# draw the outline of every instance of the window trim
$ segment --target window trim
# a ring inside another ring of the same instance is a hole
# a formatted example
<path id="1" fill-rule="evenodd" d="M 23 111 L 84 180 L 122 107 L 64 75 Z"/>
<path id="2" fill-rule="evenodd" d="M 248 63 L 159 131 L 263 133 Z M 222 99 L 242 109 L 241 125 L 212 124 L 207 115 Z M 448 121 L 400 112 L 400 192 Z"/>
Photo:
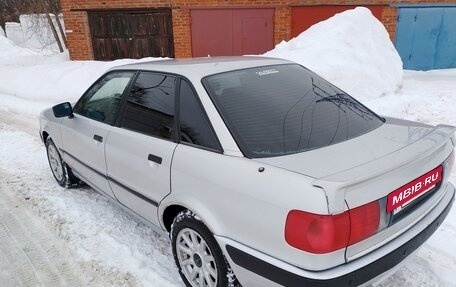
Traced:
<path id="1" fill-rule="evenodd" d="M 135 132 L 158 139 L 179 144 L 183 144 L 189 146 L 217 153 L 223 154 L 224 150 L 210 120 L 197 92 L 191 80 L 180 74 L 161 71 L 157 70 L 137 69 L 124 69 L 120 70 L 115 70 L 111 72 L 120 71 L 133 71 L 135 74 L 126 89 L 121 102 L 117 117 L 114 124 L 115 127 L 121 128 L 121 122 L 125 112 L 127 100 L 133 86 L 137 78 L 141 72 L 145 72 L 171 76 L 176 77 L 175 103 L 174 128 L 172 139 L 168 139 L 162 138 L 152 135 L 130 130 L 129 131 Z M 180 141 L 180 84 L 181 80 L 185 80 L 189 85 L 193 92 L 205 118 L 209 125 L 211 132 L 215 139 L 219 149 L 214 149 L 198 145 Z M 98 80 L 94 83 L 98 82 Z"/>
<path id="2" fill-rule="evenodd" d="M 236 143 L 238 145 L 239 149 L 244 156 L 249 159 L 260 158 L 269 158 L 290 155 L 296 154 L 313 150 L 318 149 L 324 147 L 318 147 L 309 149 L 305 151 L 298 152 L 290 154 L 260 156 L 250 151 L 237 131 L 230 119 L 226 117 L 224 113 L 221 112 L 220 107 L 221 106 L 217 99 L 213 96 L 212 91 L 209 86 L 205 84 L 206 79 L 213 76 L 250 69 L 257 68 L 263 68 L 281 66 L 293 65 L 297 65 L 301 67 L 310 73 L 315 75 L 319 77 L 323 80 L 327 82 L 331 85 L 336 86 L 318 74 L 301 65 L 297 63 L 292 62 L 290 63 L 279 64 L 275 64 L 260 66 L 256 66 L 250 67 L 231 70 L 212 74 L 205 76 L 201 79 L 201 83 L 216 109 L 222 120 L 225 124 L 229 132 Z M 371 113 L 382 122 L 382 126 L 387 120 L 374 112 L 349 94 L 337 87 L 339 89 L 350 97 Z M 364 134 L 357 136 L 358 137 L 364 135 Z"/>
<path id="3" fill-rule="evenodd" d="M 104 124 L 112 126 L 115 126 L 121 112 L 122 106 L 126 93 L 130 91 L 132 82 L 136 78 L 137 74 L 137 70 L 122 69 L 118 69 L 120 70 L 112 70 L 105 73 L 99 77 L 97 78 L 81 96 L 75 104 L 73 108 L 73 112 L 78 115 L 85 118 Z M 121 73 L 123 72 L 131 72 L 132 76 L 123 93 L 122 94 L 121 101 L 119 105 L 119 107 L 114 118 L 115 118 L 113 122 L 114 123 L 107 123 L 98 121 L 94 119 L 88 117 L 80 113 L 76 110 L 80 104 L 82 100 L 88 93 L 91 89 L 103 79 L 111 74 L 116 73 Z"/>
<path id="4" fill-rule="evenodd" d="M 114 123 L 114 126 L 120 128 L 122 118 L 124 114 L 126 106 L 126 103 L 131 92 L 131 90 L 139 74 L 139 71 L 137 70 L 131 70 L 136 72 L 135 73 L 131 81 L 127 87 L 121 101 L 119 110 L 118 115 Z"/>
<path id="5" fill-rule="evenodd" d="M 125 91 L 127 93 L 123 95 L 118 114 L 118 118 L 115 121 L 115 127 L 137 133 L 147 136 L 166 141 L 171 142 L 178 143 L 176 129 L 177 131 L 177 124 L 178 118 L 176 108 L 176 102 L 178 90 L 178 83 L 180 75 L 171 73 L 167 73 L 162 71 L 135 69 L 136 70 L 131 70 L 136 72 L 130 83 Z M 162 75 L 175 77 L 176 79 L 174 106 L 174 115 L 173 130 L 169 139 L 159 137 L 155 135 L 149 134 L 144 133 L 140 131 L 128 129 L 121 126 L 122 120 L 125 114 L 126 107 L 128 99 L 131 93 L 131 91 L 137 79 L 142 72 L 145 73 L 150 73 Z"/>
<path id="6" fill-rule="evenodd" d="M 191 81 L 184 76 L 180 76 L 178 83 L 178 93 L 176 107 L 176 113 L 178 116 L 178 125 L 177 129 L 178 137 L 178 142 L 184 145 L 202 149 L 205 150 L 218 153 L 223 154 L 224 152 L 223 148 L 216 133 L 204 107 L 198 94 Z M 180 99 L 181 95 L 180 93 L 181 81 L 186 81 L 189 86 L 200 108 L 204 118 L 208 122 L 210 131 L 215 140 L 218 149 L 215 149 L 199 145 L 186 142 L 180 140 L 181 136 L 181 132 L 180 125 L 181 124 L 180 117 Z"/>

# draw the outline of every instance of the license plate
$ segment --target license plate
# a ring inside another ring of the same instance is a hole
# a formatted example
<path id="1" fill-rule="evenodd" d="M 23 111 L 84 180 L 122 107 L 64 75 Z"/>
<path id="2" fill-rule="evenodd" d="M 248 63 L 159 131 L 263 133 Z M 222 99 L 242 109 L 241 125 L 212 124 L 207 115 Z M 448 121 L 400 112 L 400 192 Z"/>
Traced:
<path id="1" fill-rule="evenodd" d="M 433 188 L 442 180 L 442 174 L 443 168 L 444 167 L 440 166 L 423 175 L 401 187 L 390 193 L 387 198 L 387 214 L 393 211 L 398 212 L 407 205 L 417 198 Z"/>

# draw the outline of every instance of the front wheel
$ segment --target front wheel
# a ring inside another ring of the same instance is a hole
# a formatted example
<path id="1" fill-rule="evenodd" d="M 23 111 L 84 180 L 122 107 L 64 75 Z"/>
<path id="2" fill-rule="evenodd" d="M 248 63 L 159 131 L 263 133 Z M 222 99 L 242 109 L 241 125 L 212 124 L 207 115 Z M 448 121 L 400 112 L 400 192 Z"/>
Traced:
<path id="1" fill-rule="evenodd" d="M 80 183 L 80 180 L 74 175 L 69 167 L 63 162 L 59 152 L 53 141 L 50 138 L 46 140 L 46 148 L 49 165 L 55 179 L 59 185 L 63 187 L 67 187 L 77 185 Z"/>
<path id="2" fill-rule="evenodd" d="M 171 237 L 174 259 L 182 279 L 187 287 L 215 287 L 236 286 L 237 282 L 220 248 L 208 228 L 189 211 L 185 211 L 180 213 L 175 219 L 172 226 Z"/>

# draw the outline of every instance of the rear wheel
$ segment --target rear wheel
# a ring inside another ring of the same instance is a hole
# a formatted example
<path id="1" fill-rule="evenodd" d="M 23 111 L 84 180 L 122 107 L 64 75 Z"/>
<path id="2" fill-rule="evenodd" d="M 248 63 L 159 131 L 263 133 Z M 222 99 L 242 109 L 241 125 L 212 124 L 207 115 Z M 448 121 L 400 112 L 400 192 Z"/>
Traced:
<path id="1" fill-rule="evenodd" d="M 46 141 L 46 148 L 48 160 L 51 170 L 55 179 L 59 185 L 63 187 L 67 187 L 77 185 L 80 183 L 80 180 L 74 175 L 69 167 L 63 162 L 60 154 L 57 148 L 53 142 L 49 137 Z"/>
<path id="2" fill-rule="evenodd" d="M 171 233 L 172 248 L 175 261 L 182 279 L 187 287 L 214 287 L 237 286 L 237 281 L 229 266 L 229 265 L 215 239 L 209 230 L 200 220 L 196 219 L 194 214 L 189 211 L 185 211 L 178 214 L 173 223 Z"/>

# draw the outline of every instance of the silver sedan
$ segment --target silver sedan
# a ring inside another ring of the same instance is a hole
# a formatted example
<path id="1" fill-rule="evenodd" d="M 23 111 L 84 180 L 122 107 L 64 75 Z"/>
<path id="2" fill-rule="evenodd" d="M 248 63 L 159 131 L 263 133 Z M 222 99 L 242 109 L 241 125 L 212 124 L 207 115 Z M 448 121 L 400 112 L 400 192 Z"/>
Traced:
<path id="1" fill-rule="evenodd" d="M 390 273 L 432 235 L 448 214 L 454 200 L 455 189 L 448 179 L 454 160 L 455 128 L 447 125 L 432 126 L 398 119 L 381 117 L 335 86 L 298 64 L 282 60 L 259 57 L 229 57 L 186 60 L 170 60 L 120 66 L 110 70 L 93 84 L 75 104 L 63 103 L 43 112 L 40 117 L 40 134 L 46 146 L 51 170 L 58 184 L 69 188 L 83 181 L 155 228 L 170 235 L 175 261 L 181 276 L 187 286 L 337 286 L 353 286 L 369 284 Z"/>

